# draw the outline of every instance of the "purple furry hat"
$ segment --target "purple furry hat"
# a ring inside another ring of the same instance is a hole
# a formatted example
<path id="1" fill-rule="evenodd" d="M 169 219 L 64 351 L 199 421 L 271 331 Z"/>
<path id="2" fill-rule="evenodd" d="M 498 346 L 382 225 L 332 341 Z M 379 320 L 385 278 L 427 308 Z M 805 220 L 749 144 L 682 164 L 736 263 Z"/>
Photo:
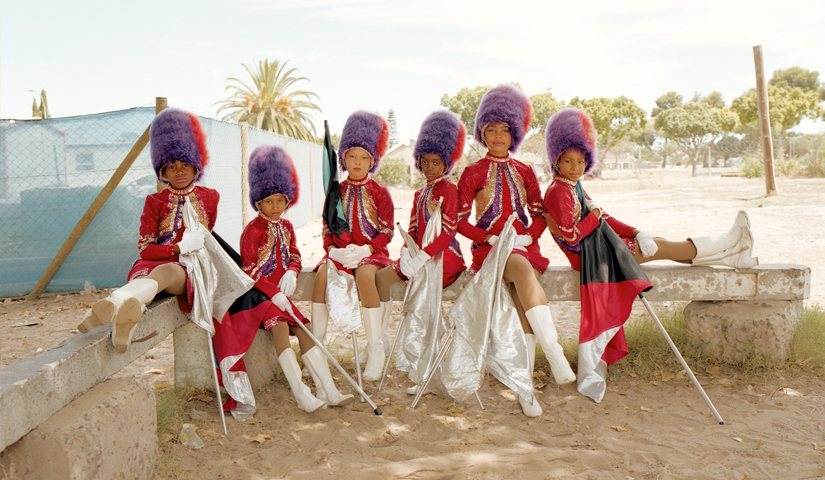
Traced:
<path id="1" fill-rule="evenodd" d="M 597 144 L 598 134 L 591 119 L 584 110 L 573 108 L 566 108 L 554 114 L 548 121 L 545 132 L 546 150 L 551 167 L 554 167 L 560 156 L 566 151 L 570 149 L 578 150 L 585 157 L 586 165 L 585 173 L 589 173 L 598 163 L 599 155 Z"/>
<path id="2" fill-rule="evenodd" d="M 386 152 L 389 142 L 389 125 L 385 119 L 376 114 L 361 110 L 350 115 L 344 126 L 339 144 L 338 152 L 340 167 L 346 172 L 346 167 L 344 163 L 344 158 L 347 151 L 352 148 L 362 148 L 372 156 L 373 164 L 368 173 L 374 173 L 378 170 L 381 159 Z"/>
<path id="3" fill-rule="evenodd" d="M 150 128 L 150 148 L 153 167 L 157 177 L 161 182 L 166 183 L 161 177 L 163 167 L 175 161 L 182 161 L 196 168 L 198 172 L 194 181 L 200 180 L 209 161 L 209 157 L 206 145 L 206 137 L 197 116 L 184 111 L 172 108 L 166 108 L 153 118 Z"/>
<path id="4" fill-rule="evenodd" d="M 476 140 L 486 146 L 482 134 L 484 128 L 488 125 L 496 123 L 506 123 L 510 128 L 512 141 L 509 151 L 514 153 L 524 139 L 532 121 L 532 106 L 527 96 L 518 88 L 510 84 L 505 84 L 491 88 L 482 98 L 475 119 L 474 135 Z"/>
<path id="5" fill-rule="evenodd" d="M 299 196 L 299 182 L 297 172 L 291 157 L 282 147 L 271 145 L 264 145 L 256 148 L 251 155 L 248 170 L 248 179 L 250 191 L 250 201 L 254 209 L 258 211 L 257 203 L 274 194 L 280 194 L 286 196 L 289 200 L 288 208 L 297 203 Z"/>
<path id="6" fill-rule="evenodd" d="M 418 159 L 427 154 L 439 154 L 447 167 L 445 173 L 450 173 L 463 154 L 466 132 L 466 127 L 456 114 L 445 110 L 434 112 L 427 117 L 422 124 L 414 149 L 413 156 L 416 160 L 416 168 L 421 171 Z"/>

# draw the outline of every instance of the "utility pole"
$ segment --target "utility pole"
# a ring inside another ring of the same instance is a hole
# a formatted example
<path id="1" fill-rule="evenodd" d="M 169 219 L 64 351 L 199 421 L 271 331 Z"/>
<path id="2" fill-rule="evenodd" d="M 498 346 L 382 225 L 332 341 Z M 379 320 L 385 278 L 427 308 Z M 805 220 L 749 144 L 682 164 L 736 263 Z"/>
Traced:
<path id="1" fill-rule="evenodd" d="M 769 109 L 768 93 L 764 75 L 762 49 L 761 44 L 753 47 L 756 75 L 756 88 L 758 109 L 758 113 L 763 150 L 763 160 L 766 190 L 768 196 L 775 195 L 778 193 L 776 187 L 773 166 L 773 146 L 772 142 Z"/>

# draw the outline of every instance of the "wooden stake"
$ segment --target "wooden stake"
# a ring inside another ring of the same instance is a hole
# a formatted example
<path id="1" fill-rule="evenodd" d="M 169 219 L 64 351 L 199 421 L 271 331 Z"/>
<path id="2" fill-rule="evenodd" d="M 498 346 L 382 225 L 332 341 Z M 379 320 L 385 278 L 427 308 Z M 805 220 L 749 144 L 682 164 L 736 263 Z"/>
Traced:
<path id="1" fill-rule="evenodd" d="M 163 110 L 167 108 L 167 98 L 163 97 L 156 97 L 155 115 L 159 114 Z M 166 186 L 162 183 L 158 181 L 156 184 L 157 188 L 157 192 L 160 192 L 164 190 Z"/>
<path id="2" fill-rule="evenodd" d="M 769 110 L 768 92 L 764 74 L 762 50 L 761 44 L 753 47 L 756 75 L 756 88 L 758 109 L 758 113 L 763 150 L 763 162 L 766 188 L 766 192 L 768 196 L 777 194 L 773 165 L 773 150 Z"/>

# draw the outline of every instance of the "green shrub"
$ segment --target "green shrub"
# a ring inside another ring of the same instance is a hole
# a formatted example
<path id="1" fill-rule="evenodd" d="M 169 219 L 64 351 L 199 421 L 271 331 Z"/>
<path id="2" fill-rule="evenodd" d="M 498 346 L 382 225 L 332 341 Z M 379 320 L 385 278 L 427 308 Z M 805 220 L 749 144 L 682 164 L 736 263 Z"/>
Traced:
<path id="1" fill-rule="evenodd" d="M 746 178 L 760 178 L 764 177 L 764 166 L 761 157 L 753 155 L 746 155 L 743 162 L 740 167 L 742 172 Z"/>
<path id="2" fill-rule="evenodd" d="M 390 157 L 382 159 L 378 172 L 374 175 L 374 179 L 385 186 L 389 187 L 408 188 L 410 183 L 410 174 L 409 167 L 403 158 L 395 157 Z"/>
<path id="3" fill-rule="evenodd" d="M 813 151 L 803 159 L 802 163 L 806 171 L 807 176 L 810 177 L 820 178 L 825 177 L 825 151 Z"/>

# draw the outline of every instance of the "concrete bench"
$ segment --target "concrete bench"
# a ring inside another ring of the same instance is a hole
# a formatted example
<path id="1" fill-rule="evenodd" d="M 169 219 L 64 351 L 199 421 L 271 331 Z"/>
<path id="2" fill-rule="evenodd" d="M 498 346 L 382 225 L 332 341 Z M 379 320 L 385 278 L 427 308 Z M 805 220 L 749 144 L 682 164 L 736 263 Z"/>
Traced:
<path id="1" fill-rule="evenodd" d="M 116 354 L 109 339 L 110 327 L 105 325 L 83 335 L 73 335 L 59 347 L 0 369 L 0 412 L 4 413 L 0 427 L 0 451 L 5 449 L 42 424 L 65 406 L 132 362 L 174 332 L 175 362 L 175 381 L 178 386 L 211 387 L 213 382 L 205 332 L 191 322 L 179 309 L 174 297 L 160 296 L 148 307 L 133 337 L 142 338 L 156 331 L 157 336 L 133 345 L 122 355 Z M 687 301 L 687 325 L 713 346 L 720 358 L 734 362 L 749 344 L 768 354 L 784 359 L 796 324 L 801 317 L 802 301 L 810 296 L 811 268 L 800 265 L 766 265 L 744 270 L 673 265 L 643 267 L 655 287 L 645 295 L 651 301 Z M 270 335 L 260 330 L 245 360 L 254 389 L 271 380 L 278 367 Z M 550 302 L 579 301 L 579 274 L 568 267 L 550 267 L 540 280 Z M 294 301 L 310 301 L 315 273 L 305 269 L 299 276 Z M 444 292 L 444 301 L 453 301 L 471 276 L 465 273 Z M 390 291 L 394 302 L 403 300 L 404 285 L 397 282 Z M 128 401 L 138 401 L 140 395 L 131 395 Z M 156 447 L 145 455 L 157 455 Z"/>

